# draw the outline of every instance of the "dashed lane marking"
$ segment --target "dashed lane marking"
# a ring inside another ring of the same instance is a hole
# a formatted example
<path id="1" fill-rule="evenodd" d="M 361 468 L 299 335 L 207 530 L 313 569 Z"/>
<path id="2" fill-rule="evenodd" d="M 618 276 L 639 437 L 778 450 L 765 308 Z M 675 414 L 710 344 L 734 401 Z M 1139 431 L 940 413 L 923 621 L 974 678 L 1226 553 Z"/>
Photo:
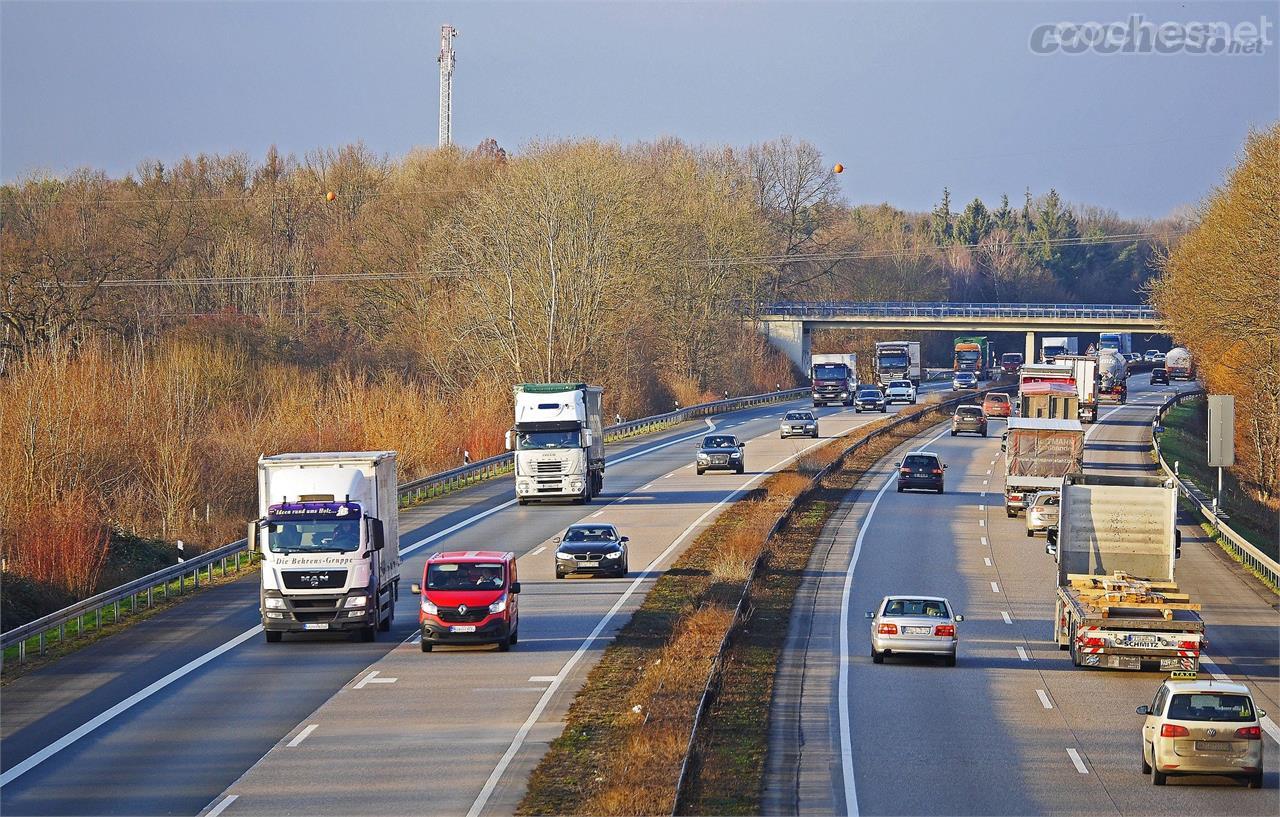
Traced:
<path id="1" fill-rule="evenodd" d="M 540 546 L 527 554 L 530 556 L 535 556 L 540 554 L 546 550 L 546 546 Z"/>
<path id="2" fill-rule="evenodd" d="M 366 674 L 353 688 L 356 689 L 363 689 L 366 685 L 371 683 L 378 684 L 388 684 L 397 682 L 398 678 L 390 677 L 380 677 L 379 671 L 373 670 Z"/>
<path id="3" fill-rule="evenodd" d="M 985 519 L 980 519 L 978 522 L 979 526 L 984 527 L 985 527 Z"/>
<path id="4" fill-rule="evenodd" d="M 295 737 L 287 744 L 287 748 L 295 748 L 299 745 L 317 728 L 318 724 L 311 724 L 307 726 Z"/>
<path id="5" fill-rule="evenodd" d="M 985 537 L 980 537 L 980 541 L 981 545 L 986 546 L 988 545 L 988 541 L 986 537 L 984 536 Z"/>
<path id="6" fill-rule="evenodd" d="M 1027 662 L 1031 661 L 1025 649 L 1021 646 L 1017 646 L 1016 650 L 1019 657 L 1020 661 Z"/>
<path id="7" fill-rule="evenodd" d="M 993 593 L 1000 593 L 999 587 L 997 582 L 993 581 L 990 584 Z"/>
<path id="8" fill-rule="evenodd" d="M 1054 708 L 1045 690 L 1037 689 L 1036 692 L 1042 704 L 1043 708 L 1047 710 Z"/>
<path id="9" fill-rule="evenodd" d="M 204 816 L 206 817 L 217 817 L 229 806 L 236 800 L 238 799 L 238 795 L 229 795 L 224 799 L 215 807 Z"/>
<path id="10" fill-rule="evenodd" d="M 1089 773 L 1087 768 L 1077 751 L 1073 748 L 1067 748 L 1066 751 L 1079 774 L 1087 774 Z"/>
<path id="11" fill-rule="evenodd" d="M 1005 624 L 1012 625 L 1012 620 L 1009 613 L 1006 611 L 1001 611 L 1001 615 Z"/>
<path id="12" fill-rule="evenodd" d="M 590 518 L 594 518 L 598 517 L 604 513 L 604 510 L 600 510 L 590 515 Z"/>

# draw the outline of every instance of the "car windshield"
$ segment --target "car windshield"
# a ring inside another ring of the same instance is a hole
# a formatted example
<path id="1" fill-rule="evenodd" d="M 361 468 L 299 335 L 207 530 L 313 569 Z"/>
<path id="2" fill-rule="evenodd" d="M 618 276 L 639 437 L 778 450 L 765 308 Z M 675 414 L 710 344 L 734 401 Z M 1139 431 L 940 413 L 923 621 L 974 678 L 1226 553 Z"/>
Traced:
<path id="1" fill-rule="evenodd" d="M 570 430 L 568 431 L 523 431 L 518 434 L 518 449 L 523 450 L 574 448 L 580 448 L 580 430 Z"/>
<path id="2" fill-rule="evenodd" d="M 807 421 L 813 419 L 813 415 L 805 412 L 788 412 L 785 419 L 789 421 Z"/>
<path id="3" fill-rule="evenodd" d="M 912 382 L 905 380 L 890 381 L 889 388 L 896 389 L 908 389 L 912 388 Z"/>
<path id="4" fill-rule="evenodd" d="M 737 447 L 736 439 L 732 436 L 709 436 L 704 439 L 703 448 L 722 448 Z"/>
<path id="5" fill-rule="evenodd" d="M 597 526 L 595 527 L 572 527 L 567 530 L 563 538 L 563 542 L 614 542 L 619 539 L 613 526 Z"/>
<path id="6" fill-rule="evenodd" d="M 962 406 L 957 409 L 956 414 L 958 417 L 973 418 L 982 416 L 982 412 L 981 408 L 973 406 Z"/>
<path id="7" fill-rule="evenodd" d="M 358 549 L 360 543 L 358 519 L 314 519 L 269 523 L 267 532 L 269 549 L 275 553 L 351 552 Z"/>
<path id="8" fill-rule="evenodd" d="M 879 390 L 873 389 L 866 389 L 858 392 L 858 397 L 862 399 L 877 399 L 882 396 Z"/>
<path id="9" fill-rule="evenodd" d="M 996 394 L 987 395 L 986 400 L 993 403 L 1003 403 L 1008 402 L 1008 396 L 1003 394 L 996 393 Z"/>
<path id="10" fill-rule="evenodd" d="M 882 616 L 925 616 L 943 618 L 949 618 L 946 602 L 939 600 L 901 599 L 891 599 L 886 604 Z"/>
<path id="11" fill-rule="evenodd" d="M 1250 699 L 1247 695 L 1207 692 L 1188 694 L 1174 694 L 1170 703 L 1166 717 L 1174 720 L 1243 722 L 1255 720 L 1255 713 Z"/>
<path id="12" fill-rule="evenodd" d="M 955 380 L 965 382 L 973 380 L 977 377 L 971 373 L 960 373 L 955 376 Z"/>
<path id="13" fill-rule="evenodd" d="M 922 467 L 926 468 L 937 467 L 937 462 L 935 458 L 923 455 L 909 455 L 904 461 L 904 467 L 914 467 L 918 468 Z"/>
<path id="14" fill-rule="evenodd" d="M 1021 355 L 1013 353 L 1008 353 L 1002 356 L 1002 363 L 1020 363 L 1022 359 Z"/>
<path id="15" fill-rule="evenodd" d="M 427 588 L 431 590 L 487 590 L 501 588 L 504 582 L 504 571 L 502 563 L 440 563 L 429 565 L 427 573 Z"/>
<path id="16" fill-rule="evenodd" d="M 1051 494 L 1049 495 L 1040 495 L 1036 497 L 1035 504 L 1039 506 L 1055 506 L 1059 505 L 1059 499 L 1058 495 Z"/>

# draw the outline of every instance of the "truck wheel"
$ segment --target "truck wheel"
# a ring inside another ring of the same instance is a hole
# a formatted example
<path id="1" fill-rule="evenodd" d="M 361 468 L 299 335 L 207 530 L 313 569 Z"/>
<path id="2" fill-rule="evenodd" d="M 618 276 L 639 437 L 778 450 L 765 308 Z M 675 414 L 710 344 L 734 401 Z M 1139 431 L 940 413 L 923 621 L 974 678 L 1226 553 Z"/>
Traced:
<path id="1" fill-rule="evenodd" d="M 393 609 L 389 609 L 385 618 L 378 623 L 377 627 L 378 631 L 387 632 L 391 630 L 393 619 Z"/>
<path id="2" fill-rule="evenodd" d="M 278 643 L 282 641 L 283 632 L 275 631 L 264 631 L 265 641 L 268 643 Z"/>
<path id="3" fill-rule="evenodd" d="M 1030 538 L 1035 536 L 1034 535 L 1034 531 L 1033 530 L 1029 528 L 1026 535 Z"/>
<path id="4" fill-rule="evenodd" d="M 1006 509 L 1007 518 L 1013 519 L 1017 518 L 1017 511 L 1007 508 Z"/>
<path id="5" fill-rule="evenodd" d="M 433 644 L 424 639 L 420 643 L 421 652 L 426 653 L 432 652 Z"/>
<path id="6" fill-rule="evenodd" d="M 1262 772 L 1256 772 L 1248 778 L 1248 787 L 1252 789 L 1261 789 L 1263 785 L 1263 776 Z"/>
<path id="7" fill-rule="evenodd" d="M 525 506 L 528 504 L 528 500 L 524 498 L 518 498 L 517 501 L 519 506 Z"/>

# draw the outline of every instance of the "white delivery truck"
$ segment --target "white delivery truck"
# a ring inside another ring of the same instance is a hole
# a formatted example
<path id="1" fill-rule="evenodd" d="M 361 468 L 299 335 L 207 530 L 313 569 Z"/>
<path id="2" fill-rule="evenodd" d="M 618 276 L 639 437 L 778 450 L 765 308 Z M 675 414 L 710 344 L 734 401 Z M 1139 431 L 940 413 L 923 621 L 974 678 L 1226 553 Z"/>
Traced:
<path id="1" fill-rule="evenodd" d="M 1079 354 L 1078 343 L 1078 338 L 1066 336 L 1055 336 L 1053 337 L 1043 337 L 1042 342 L 1042 363 L 1054 363 L 1058 355 L 1074 355 Z"/>
<path id="2" fill-rule="evenodd" d="M 912 341 L 893 341 L 889 342 L 876 342 L 875 347 L 875 372 L 877 382 L 883 387 L 887 388 L 890 382 L 896 380 L 909 380 L 918 388 L 922 376 L 921 361 L 921 343 Z"/>
<path id="3" fill-rule="evenodd" d="M 396 455 L 392 452 L 289 453 L 260 457 L 258 464 L 259 518 L 248 524 L 249 549 L 262 552 L 260 606 L 266 641 L 278 642 L 286 632 L 355 632 L 364 641 L 373 641 L 377 630 L 390 630 L 399 581 L 398 513 Z"/>
<path id="4" fill-rule="evenodd" d="M 580 505 L 602 492 L 605 463 L 602 411 L 602 388 L 581 383 L 520 384 L 514 388 L 515 425 L 507 434 L 507 449 L 514 451 L 516 491 L 518 503 L 524 505 L 533 500 L 568 499 Z"/>
<path id="5" fill-rule="evenodd" d="M 812 355 L 810 371 L 812 400 L 814 407 L 836 404 L 847 406 L 852 405 L 858 387 L 857 360 L 857 353 L 826 353 Z"/>
<path id="6" fill-rule="evenodd" d="M 1057 538 L 1046 546 L 1058 561 L 1054 639 L 1061 650 L 1070 650 L 1074 665 L 1134 670 L 1197 671 L 1204 640 L 1204 623 L 1199 614 L 1200 606 L 1179 590 L 1173 576 L 1180 543 L 1176 525 L 1177 490 L 1172 479 L 1146 476 L 1112 476 L 1071 474 L 1063 482 Z"/>
<path id="7" fill-rule="evenodd" d="M 1055 365 L 1065 364 L 1072 367 L 1072 376 L 1077 392 L 1079 420 L 1083 423 L 1091 423 L 1096 420 L 1099 397 L 1099 361 L 1097 356 L 1069 355 L 1057 355 Z"/>
<path id="8" fill-rule="evenodd" d="M 1026 506 L 1038 491 L 1059 490 L 1066 474 L 1083 472 L 1084 432 L 1078 419 L 1010 418 L 1007 423 L 1005 486 L 1005 505 L 1007 516 L 1014 519 Z"/>

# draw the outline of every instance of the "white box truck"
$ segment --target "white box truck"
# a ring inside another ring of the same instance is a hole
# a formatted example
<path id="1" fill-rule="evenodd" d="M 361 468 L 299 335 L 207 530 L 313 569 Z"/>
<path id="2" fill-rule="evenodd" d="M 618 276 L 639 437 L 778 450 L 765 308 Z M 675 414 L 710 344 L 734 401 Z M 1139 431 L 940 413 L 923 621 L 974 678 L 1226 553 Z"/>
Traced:
<path id="1" fill-rule="evenodd" d="M 922 376 L 921 359 L 921 343 L 912 341 L 893 341 L 889 342 L 876 342 L 875 347 L 875 371 L 877 382 L 886 389 L 892 380 L 909 380 L 918 388 Z"/>
<path id="2" fill-rule="evenodd" d="M 1066 474 L 1083 472 L 1084 429 L 1077 419 L 1010 418 L 1007 423 L 1005 486 L 1005 507 L 1008 518 L 1015 518 L 1038 491 L 1060 489 Z"/>
<path id="3" fill-rule="evenodd" d="M 1065 355 L 1058 355 L 1054 364 L 1066 364 L 1072 367 L 1072 376 L 1077 390 L 1079 420 L 1083 423 L 1091 423 L 1096 421 L 1099 398 L 1099 361 L 1097 356 Z"/>
<path id="4" fill-rule="evenodd" d="M 603 388 L 582 383 L 519 384 L 514 390 L 515 425 L 507 434 L 507 449 L 514 451 L 517 503 L 524 505 L 533 500 L 568 499 L 577 504 L 586 503 L 603 491 L 604 457 L 604 440 L 601 401 Z"/>
<path id="5" fill-rule="evenodd" d="M 1054 363 L 1058 355 L 1074 355 L 1079 354 L 1078 343 L 1078 338 L 1065 336 L 1055 336 L 1053 337 L 1043 337 L 1042 342 L 1042 363 Z"/>
<path id="6" fill-rule="evenodd" d="M 1204 640 L 1200 606 L 1180 591 L 1174 579 L 1180 537 L 1176 528 L 1177 490 L 1172 479 L 1144 476 L 1114 476 L 1070 474 L 1062 486 L 1058 532 L 1046 547 L 1058 560 L 1054 639 L 1061 650 L 1069 650 L 1074 665 L 1134 670 L 1197 671 Z"/>
<path id="7" fill-rule="evenodd" d="M 285 633 L 351 631 L 366 641 L 373 641 L 377 630 L 390 630 L 399 581 L 398 512 L 396 454 L 390 451 L 322 453 L 289 453 L 260 457 L 258 464 L 259 517 L 248 525 L 249 548 L 261 552 L 260 612 L 267 642 L 279 642 Z"/>

